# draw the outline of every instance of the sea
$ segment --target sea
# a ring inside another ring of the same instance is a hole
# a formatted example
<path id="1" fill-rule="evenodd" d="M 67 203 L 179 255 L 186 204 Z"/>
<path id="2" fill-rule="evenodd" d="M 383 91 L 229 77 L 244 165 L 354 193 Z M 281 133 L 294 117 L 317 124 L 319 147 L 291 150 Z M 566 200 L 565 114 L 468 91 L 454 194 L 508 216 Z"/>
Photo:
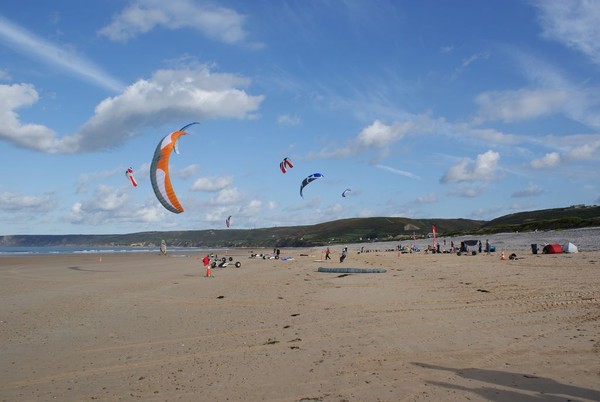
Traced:
<path id="1" fill-rule="evenodd" d="M 5 255 L 57 255 L 80 254 L 111 254 L 134 253 L 144 254 L 145 253 L 151 253 L 160 254 L 160 247 L 110 247 L 82 246 L 0 246 L 0 256 Z M 184 248 L 174 248 L 172 247 L 167 250 L 169 255 L 178 255 L 184 253 L 188 254 L 205 253 L 215 253 L 226 249 L 218 248 L 196 248 L 192 247 Z"/>
<path id="2" fill-rule="evenodd" d="M 570 242 L 576 246 L 579 251 L 600 251 L 600 227 L 550 231 L 522 232 L 503 233 L 487 235 L 467 235 L 456 237 L 449 237 L 439 236 L 436 240 L 440 245 L 441 249 L 449 249 L 452 240 L 457 248 L 462 240 L 480 240 L 484 245 L 487 240 L 497 251 L 506 250 L 514 251 L 521 250 L 532 250 L 532 244 L 537 244 L 540 251 L 547 244 L 558 244 L 562 246 Z M 0 246 L 0 255 L 39 255 L 92 254 L 145 253 L 160 253 L 159 247 L 101 247 L 79 246 L 47 246 L 43 247 L 15 246 Z M 375 249 L 379 250 L 394 249 L 399 245 L 412 246 L 413 240 L 407 240 L 402 242 L 374 241 L 343 245 L 333 244 L 332 248 L 347 246 L 351 249 Z M 174 256 L 185 254 L 216 253 L 223 253 L 227 248 L 179 248 L 169 247 L 168 254 Z M 433 239 L 428 238 L 424 239 L 416 239 L 416 246 L 423 250 L 432 245 Z"/>

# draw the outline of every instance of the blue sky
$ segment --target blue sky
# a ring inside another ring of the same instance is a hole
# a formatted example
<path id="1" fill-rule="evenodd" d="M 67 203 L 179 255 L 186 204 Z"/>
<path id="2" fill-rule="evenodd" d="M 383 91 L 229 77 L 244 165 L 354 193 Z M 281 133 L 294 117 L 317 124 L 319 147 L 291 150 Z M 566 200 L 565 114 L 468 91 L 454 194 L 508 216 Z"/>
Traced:
<path id="1" fill-rule="evenodd" d="M 0 234 L 101 234 L 161 230 L 225 229 L 225 219 L 232 215 L 232 229 L 311 224 L 349 217 L 467 218 L 487 220 L 515 212 L 600 202 L 599 166 L 600 146 L 600 2 L 554 0 L 431 1 L 279 1 L 127 0 L 67 1 L 5 0 L 0 7 L 0 140 L 2 144 L 0 191 Z M 180 153 L 170 158 L 173 186 L 186 212 L 174 215 L 158 203 L 149 180 L 151 156 L 162 137 L 193 121 L 198 121 L 179 142 Z M 300 182 L 313 172 L 325 175 L 305 188 L 301 199 Z M 295 166 L 282 175 L 278 163 L 287 156 Z M 133 188 L 124 175 L 130 166 L 140 186 Z"/>

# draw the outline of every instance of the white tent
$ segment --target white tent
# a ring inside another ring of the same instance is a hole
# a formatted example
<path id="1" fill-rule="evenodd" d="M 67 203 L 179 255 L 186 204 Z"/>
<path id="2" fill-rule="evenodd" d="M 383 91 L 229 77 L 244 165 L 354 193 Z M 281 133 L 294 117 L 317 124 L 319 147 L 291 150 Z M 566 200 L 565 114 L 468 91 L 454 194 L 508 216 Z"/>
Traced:
<path id="1" fill-rule="evenodd" d="M 578 247 L 573 244 L 569 242 L 568 242 L 564 244 L 563 243 L 562 248 L 564 253 L 577 253 L 578 251 Z"/>

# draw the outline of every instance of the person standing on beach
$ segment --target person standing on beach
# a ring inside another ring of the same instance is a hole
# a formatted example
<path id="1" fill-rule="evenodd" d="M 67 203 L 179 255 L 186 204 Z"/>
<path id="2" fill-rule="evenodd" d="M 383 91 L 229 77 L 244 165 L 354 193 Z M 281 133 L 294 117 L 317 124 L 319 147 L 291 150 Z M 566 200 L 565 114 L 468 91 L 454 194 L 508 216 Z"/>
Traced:
<path id="1" fill-rule="evenodd" d="M 331 248 L 327 247 L 325 253 L 325 260 L 327 260 L 331 259 L 330 254 L 330 249 Z"/>
<path id="2" fill-rule="evenodd" d="M 347 248 L 348 247 L 344 248 L 340 256 L 340 263 L 342 263 L 345 259 L 347 256 Z"/>
<path id="3" fill-rule="evenodd" d="M 210 263 L 210 260 L 208 255 L 205 255 L 202 261 L 203 261 L 203 265 L 205 270 L 206 270 Z"/>

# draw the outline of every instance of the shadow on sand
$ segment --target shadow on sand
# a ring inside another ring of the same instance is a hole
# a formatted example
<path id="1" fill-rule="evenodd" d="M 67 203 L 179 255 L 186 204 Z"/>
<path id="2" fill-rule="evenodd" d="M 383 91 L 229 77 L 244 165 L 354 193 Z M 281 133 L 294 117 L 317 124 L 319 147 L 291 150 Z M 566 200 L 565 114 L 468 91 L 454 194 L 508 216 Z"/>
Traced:
<path id="1" fill-rule="evenodd" d="M 88 272 L 114 272 L 116 271 L 106 270 L 99 270 L 89 269 L 85 269 L 78 267 L 67 267 L 67 269 L 79 271 Z"/>
<path id="2" fill-rule="evenodd" d="M 471 387 L 436 381 L 426 381 L 429 384 L 465 393 L 469 392 L 479 395 L 486 400 L 499 402 L 518 401 L 522 402 L 559 401 L 600 401 L 600 391 L 561 383 L 551 379 L 529 374 L 472 368 L 454 368 L 414 362 L 414 365 L 427 369 L 448 371 L 459 377 L 482 382 L 510 389 L 505 389 L 489 386 Z"/>

